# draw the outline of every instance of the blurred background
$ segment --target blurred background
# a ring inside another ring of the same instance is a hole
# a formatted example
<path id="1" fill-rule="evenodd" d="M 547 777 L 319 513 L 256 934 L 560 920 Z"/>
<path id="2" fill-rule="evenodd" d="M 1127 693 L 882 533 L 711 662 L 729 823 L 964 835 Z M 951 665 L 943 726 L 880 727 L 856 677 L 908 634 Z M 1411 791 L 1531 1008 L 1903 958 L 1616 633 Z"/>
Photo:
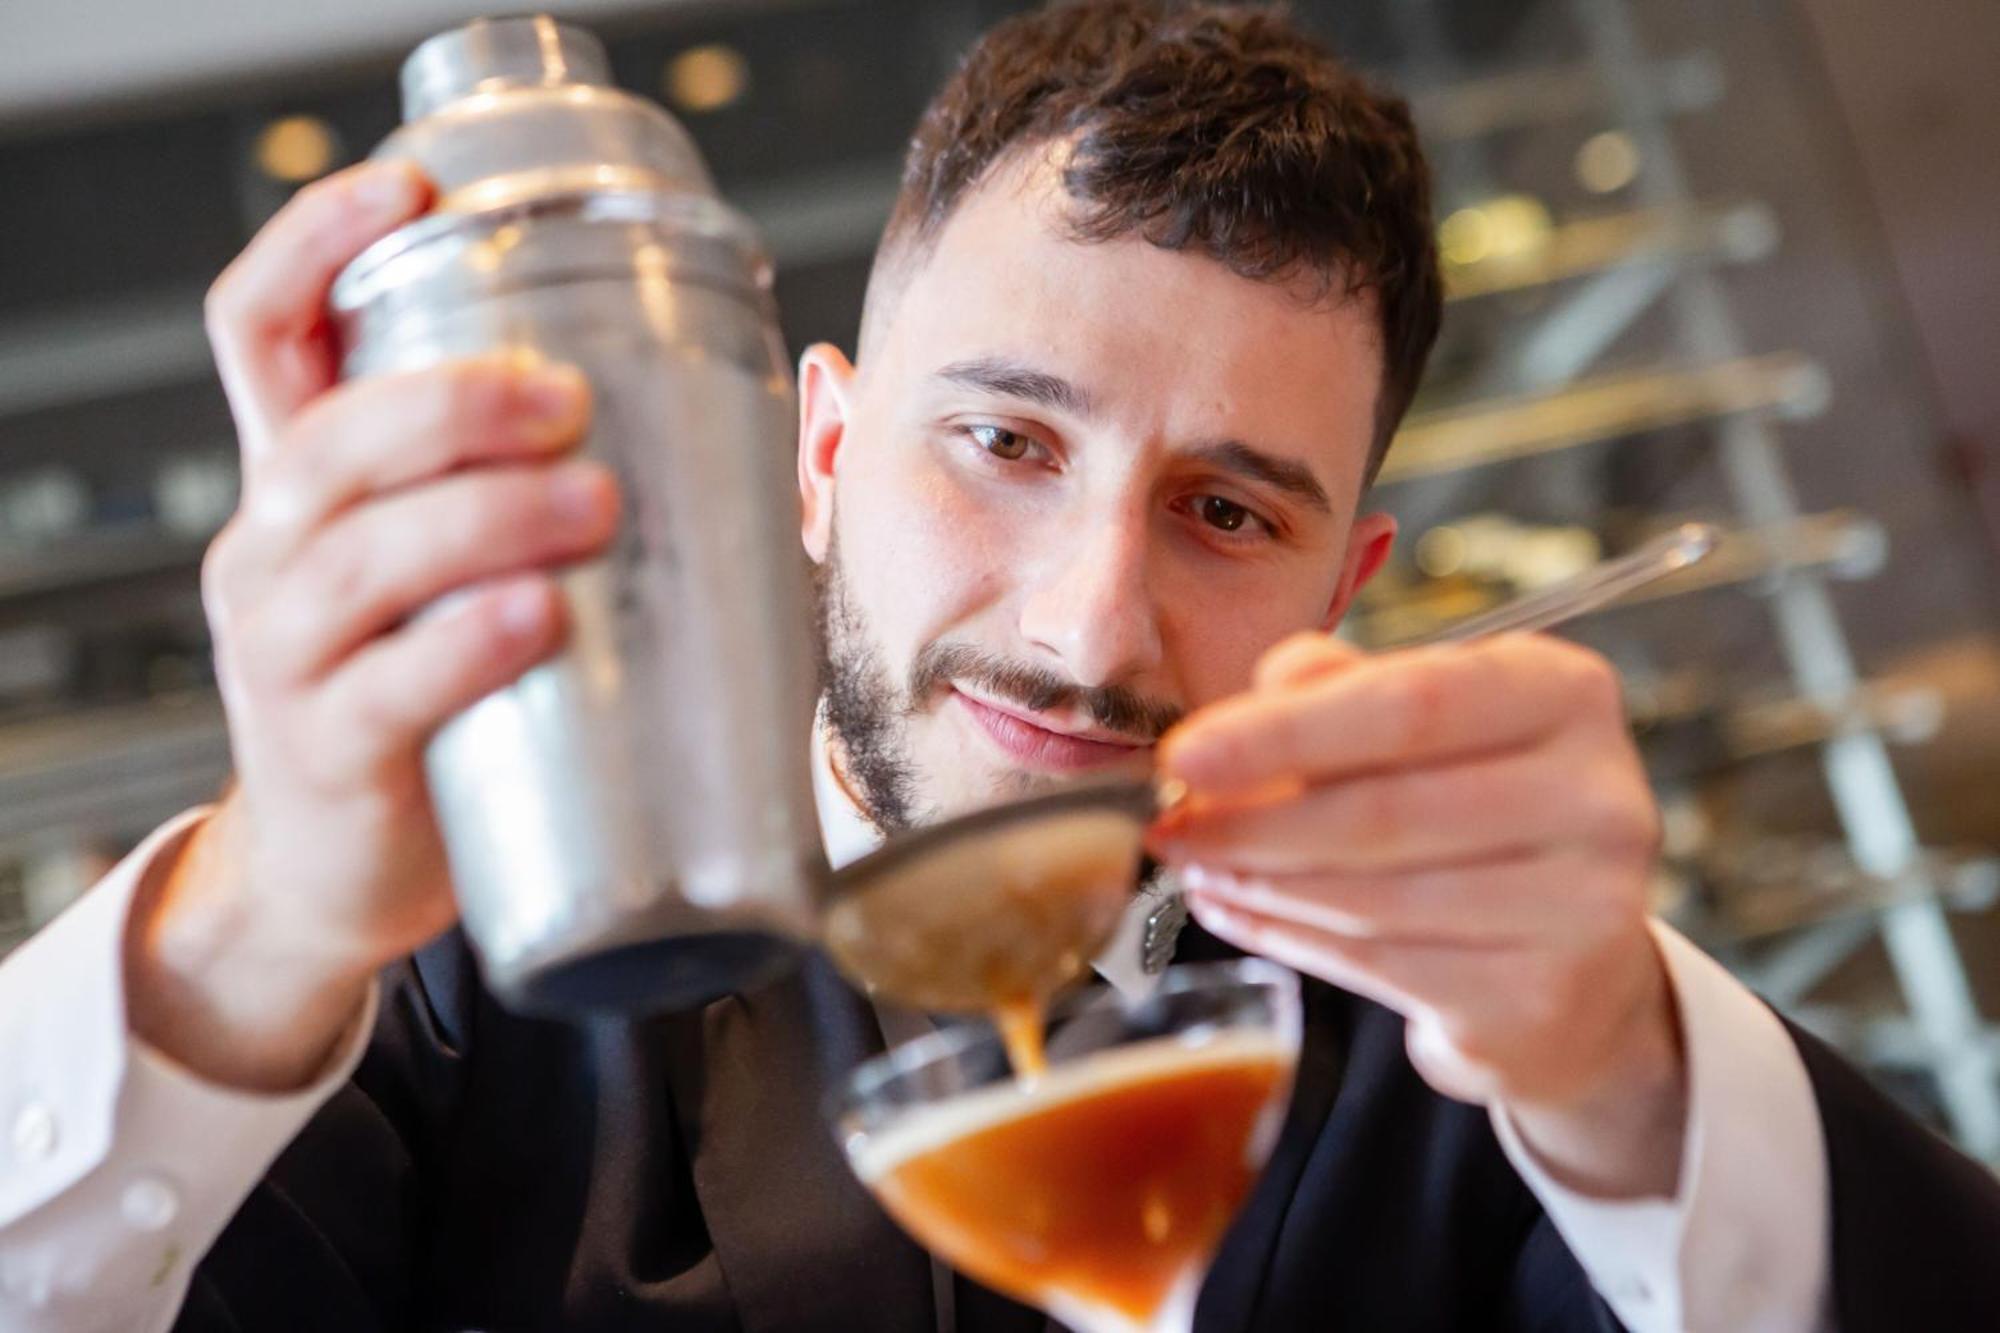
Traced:
<path id="1" fill-rule="evenodd" d="M 1777 1004 L 1852 1053 L 1895 1093 L 1974 1152 L 2000 1164 L 2000 939 L 2000 376 L 1990 324 L 2000 307 L 2000 7 L 1987 0 L 1927 0 L 1920 23 L 1888 0 L 1303 0 L 1294 7 L 1350 57 L 1411 96 L 1440 177 L 1440 236 L 1452 297 L 1430 383 L 1390 460 L 1378 496 L 1405 524 L 1399 557 L 1348 626 L 1361 642 L 1387 645 L 1554 579 L 1688 517 L 1726 525 L 1724 551 L 1684 579 L 1575 630 L 1625 669 L 1633 718 L 1668 817 L 1659 908 Z M 220 0 L 82 0 L 13 12 L 0 58 L 0 953 L 47 921 L 156 821 L 216 793 L 227 764 L 196 588 L 199 554 L 235 502 L 234 441 L 200 328 L 203 288 L 297 186 L 362 156 L 396 124 L 395 67 L 416 40 L 482 11 L 476 0 L 351 0 L 325 8 Z M 609 39 L 620 82 L 663 101 L 693 130 L 727 194 L 756 219 L 774 252 L 787 337 L 852 344 L 866 269 L 916 113 L 974 33 L 1019 5 L 990 0 L 549 4 Z"/>

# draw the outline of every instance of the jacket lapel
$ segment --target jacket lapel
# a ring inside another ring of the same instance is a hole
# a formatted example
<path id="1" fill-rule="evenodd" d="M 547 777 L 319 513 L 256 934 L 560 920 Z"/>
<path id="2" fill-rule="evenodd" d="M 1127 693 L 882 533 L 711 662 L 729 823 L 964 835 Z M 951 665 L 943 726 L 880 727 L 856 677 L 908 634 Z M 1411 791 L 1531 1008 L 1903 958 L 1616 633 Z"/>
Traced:
<path id="1" fill-rule="evenodd" d="M 1196 1333 L 1237 1333 L 1257 1327 L 1258 1308 L 1282 1231 L 1309 1162 L 1321 1138 L 1341 1085 L 1348 1041 L 1330 990 L 1306 981 L 1302 989 L 1307 1030 L 1286 1119 L 1270 1159 L 1242 1213 L 1225 1238 L 1197 1304 Z"/>
<path id="2" fill-rule="evenodd" d="M 1277 1143 L 1248 1201 L 1224 1239 L 1197 1302 L 1195 1333 L 1242 1333 L 1255 1327 L 1259 1304 L 1280 1235 L 1304 1173 L 1333 1108 L 1342 1080 L 1348 1042 L 1343 1010 L 1329 988 L 1302 977 L 1301 992 L 1305 1033 L 1287 1115 Z M 1224 960 L 1246 956 L 1189 921 L 1182 932 L 1173 959 L 1176 964 Z"/>
<path id="3" fill-rule="evenodd" d="M 702 1049 L 682 1053 L 676 1068 L 701 1073 L 677 1089 L 684 1124 L 691 1127 L 692 1176 L 716 1254 L 745 1333 L 841 1333 L 858 1328 L 932 1332 L 936 1320 L 929 1258 L 897 1229 L 853 1175 L 823 1114 L 828 1094 L 855 1064 L 882 1049 L 873 1014 L 821 959 L 814 957 L 775 984 L 709 1005 L 698 1029 L 686 1024 L 682 1031 Z"/>

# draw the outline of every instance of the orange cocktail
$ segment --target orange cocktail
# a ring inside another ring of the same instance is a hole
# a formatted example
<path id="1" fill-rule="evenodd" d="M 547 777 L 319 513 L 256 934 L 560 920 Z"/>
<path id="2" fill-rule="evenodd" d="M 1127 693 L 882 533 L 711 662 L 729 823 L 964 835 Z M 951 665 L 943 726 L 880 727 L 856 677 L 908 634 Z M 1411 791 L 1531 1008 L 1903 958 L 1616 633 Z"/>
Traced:
<path id="1" fill-rule="evenodd" d="M 914 1043 L 858 1072 L 844 1120 L 851 1162 L 894 1218 L 929 1249 L 968 1274 L 1090 1333 L 1185 1328 L 1207 1264 L 1254 1182 L 1277 1130 L 1299 1045 L 1296 982 L 1280 968 L 1249 961 L 1175 970 L 1159 995 L 1132 1009 L 1100 1002 L 1057 1028 L 1045 1074 L 1013 1078 L 990 1036 L 955 1031 Z"/>

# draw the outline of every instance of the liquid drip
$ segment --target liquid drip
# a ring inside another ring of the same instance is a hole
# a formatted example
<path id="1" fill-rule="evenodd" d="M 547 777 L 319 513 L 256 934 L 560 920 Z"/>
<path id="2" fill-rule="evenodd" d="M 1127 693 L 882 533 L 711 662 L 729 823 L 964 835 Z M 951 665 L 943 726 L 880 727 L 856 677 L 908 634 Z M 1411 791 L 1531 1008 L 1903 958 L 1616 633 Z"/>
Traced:
<path id="1" fill-rule="evenodd" d="M 996 1005 L 992 1014 L 992 1020 L 999 1032 L 1011 1066 L 1017 1079 L 1031 1078 L 1045 1073 L 1047 1069 L 1044 1045 L 1044 1010 L 1040 1000 L 1026 999 Z"/>

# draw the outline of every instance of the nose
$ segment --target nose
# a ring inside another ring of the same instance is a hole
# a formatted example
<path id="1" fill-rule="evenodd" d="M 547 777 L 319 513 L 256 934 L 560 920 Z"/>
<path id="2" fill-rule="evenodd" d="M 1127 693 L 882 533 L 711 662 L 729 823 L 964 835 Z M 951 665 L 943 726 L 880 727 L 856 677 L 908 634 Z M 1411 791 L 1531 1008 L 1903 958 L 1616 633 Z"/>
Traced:
<path id="1" fill-rule="evenodd" d="M 1056 657 L 1070 678 L 1085 688 L 1132 682 L 1150 676 L 1161 660 L 1162 640 L 1157 606 L 1149 581 L 1148 525 L 1141 515 L 1120 515 L 1114 518 L 1099 517 L 1074 524 L 1078 539 L 1048 548 L 1022 605 L 1019 628 L 1024 640 Z"/>

